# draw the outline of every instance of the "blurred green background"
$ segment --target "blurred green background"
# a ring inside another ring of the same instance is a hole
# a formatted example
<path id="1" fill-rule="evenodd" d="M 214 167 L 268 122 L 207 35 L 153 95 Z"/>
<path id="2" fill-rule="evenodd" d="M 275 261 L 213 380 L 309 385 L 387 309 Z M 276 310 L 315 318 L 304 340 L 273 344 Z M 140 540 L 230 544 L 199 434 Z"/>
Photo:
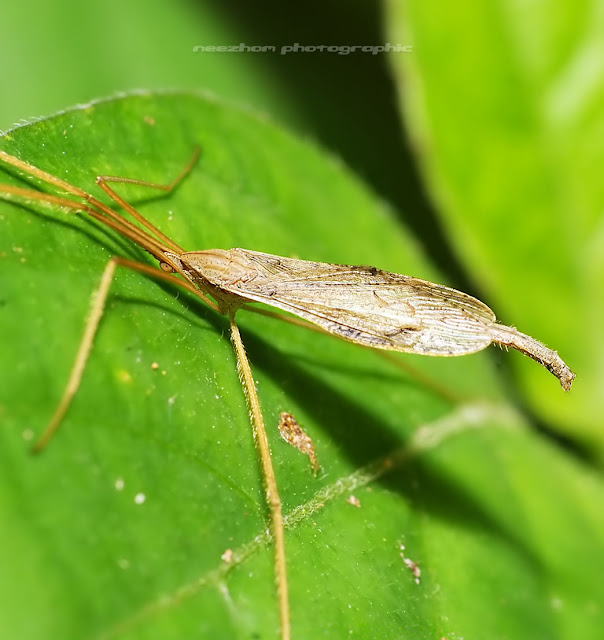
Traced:
<path id="1" fill-rule="evenodd" d="M 359 175 L 380 200 L 390 204 L 447 284 L 471 293 L 490 305 L 504 324 L 511 324 L 557 349 L 578 375 L 571 393 L 563 394 L 555 380 L 527 358 L 490 349 L 490 357 L 497 361 L 503 393 L 526 414 L 543 439 L 556 442 L 571 465 L 577 464 L 595 494 L 604 455 L 604 216 L 604 182 L 600 176 L 604 161 L 604 4 L 554 1 L 543 3 L 458 2 L 454 4 L 393 1 L 379 3 L 353 1 L 307 2 L 302 5 L 236 0 L 198 2 L 108 1 L 101 4 L 60 1 L 51 5 L 36 0 L 25 5 L 12 4 L 2 7 L 0 130 L 8 130 L 14 123 L 131 89 L 203 89 L 265 113 L 304 138 L 315 140 Z M 387 42 L 408 46 L 406 53 L 278 53 L 284 45 L 382 45 Z M 276 53 L 194 53 L 194 46 L 237 45 L 275 45 Z M 596 503 L 577 490 L 577 502 L 592 510 Z"/>

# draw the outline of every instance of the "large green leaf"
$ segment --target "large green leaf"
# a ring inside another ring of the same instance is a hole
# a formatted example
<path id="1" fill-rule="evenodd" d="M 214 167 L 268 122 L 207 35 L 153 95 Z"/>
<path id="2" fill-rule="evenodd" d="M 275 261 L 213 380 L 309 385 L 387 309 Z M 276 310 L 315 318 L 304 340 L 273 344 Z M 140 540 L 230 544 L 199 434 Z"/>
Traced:
<path id="1" fill-rule="evenodd" d="M 604 53 L 604 14 L 601 3 L 569 2 L 521 3 L 463 2 L 441 7 L 436 13 L 428 3 L 390 1 L 390 35 L 413 47 L 412 54 L 392 56 L 409 125 L 432 194 L 460 259 L 503 318 L 557 348 L 578 373 L 574 390 L 567 398 L 545 383 L 526 362 L 516 359 L 521 392 L 536 413 L 564 432 L 603 448 L 604 374 L 604 294 L 603 238 L 604 184 L 600 176 L 604 160 L 604 75 L 601 60 Z"/>
<path id="2" fill-rule="evenodd" d="M 0 636 L 14 638 L 276 638 L 278 626 L 271 548 L 259 469 L 224 319 L 187 294 L 134 273 L 119 271 L 81 388 L 57 436 L 38 459 L 27 454 L 33 431 L 39 433 L 59 399 L 83 328 L 91 293 L 110 254 L 147 260 L 140 251 L 86 219 L 42 206 L 1 202 L 0 207 L 0 332 L 3 364 L 0 374 L 1 459 L 0 508 Z M 371 351 L 264 317 L 241 313 L 240 324 L 257 380 L 288 525 L 286 536 L 294 637 L 467 638 L 598 638 L 602 628 L 604 507 L 600 480 L 530 429 L 502 393 L 488 353 L 453 359 L 400 356 L 400 362 L 415 369 L 404 371 Z M 166 182 L 180 170 L 196 143 L 203 146 L 202 160 L 176 192 L 163 199 L 137 186 L 120 190 L 171 237 L 189 249 L 237 246 L 331 262 L 366 263 L 437 280 L 438 276 L 383 207 L 337 162 L 257 116 L 197 95 L 136 95 L 70 111 L 12 132 L 0 141 L 1 148 L 99 195 L 93 177 L 109 174 Z M 324 473 L 315 479 L 305 458 L 278 438 L 276 423 L 281 410 L 290 410 L 313 438 Z M 402 558 L 400 547 L 423 570 L 418 584 Z M 0 175 L 3 183 L 31 183 L 9 168 Z M 231 565 L 220 559 L 227 548 L 235 552 Z M 557 392 L 557 381 L 532 364 Z M 347 502 L 354 494 L 361 508 Z"/>

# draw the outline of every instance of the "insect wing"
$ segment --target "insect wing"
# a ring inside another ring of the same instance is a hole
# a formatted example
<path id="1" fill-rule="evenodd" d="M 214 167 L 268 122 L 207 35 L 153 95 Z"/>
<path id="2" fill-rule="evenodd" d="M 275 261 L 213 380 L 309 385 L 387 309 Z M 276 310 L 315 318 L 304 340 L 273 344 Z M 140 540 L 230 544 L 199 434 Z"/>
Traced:
<path id="1" fill-rule="evenodd" d="M 373 347 L 432 355 L 459 355 L 477 351 L 492 343 L 489 328 L 495 321 L 494 313 L 484 304 L 472 297 L 452 289 L 411 277 L 382 271 L 372 267 L 339 265 L 298 260 L 236 248 L 238 254 L 252 265 L 253 277 L 236 281 L 229 290 L 249 299 L 280 308 L 320 326 L 325 330 L 347 340 Z"/>

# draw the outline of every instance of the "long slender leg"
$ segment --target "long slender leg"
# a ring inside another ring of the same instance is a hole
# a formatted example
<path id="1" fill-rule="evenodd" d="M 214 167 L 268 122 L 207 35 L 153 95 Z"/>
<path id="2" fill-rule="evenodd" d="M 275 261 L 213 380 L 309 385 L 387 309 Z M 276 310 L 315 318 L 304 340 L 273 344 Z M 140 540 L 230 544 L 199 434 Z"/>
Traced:
<path id="1" fill-rule="evenodd" d="M 148 221 L 130 205 L 121 198 L 107 183 L 114 182 L 136 184 L 162 190 L 169 193 L 181 182 L 192 169 L 200 154 L 200 147 L 195 147 L 192 155 L 186 166 L 170 183 L 162 184 L 134 179 L 109 176 L 99 176 L 96 183 L 117 203 L 148 229 L 163 241 L 171 250 L 183 253 L 183 249 Z M 83 190 L 18 158 L 0 150 L 0 161 L 27 175 L 36 178 L 65 192 L 82 199 L 94 207 L 100 210 L 111 219 L 118 220 L 130 229 L 135 228 L 131 224 L 90 194 Z M 0 185 L 0 193 L 10 194 L 27 199 L 57 204 L 62 207 L 76 209 L 75 203 L 64 198 L 43 193 L 37 193 L 30 189 L 8 185 Z M 78 210 L 91 213 L 90 208 L 78 206 Z"/>
<path id="2" fill-rule="evenodd" d="M 4 196 L 9 202 L 13 199 L 34 202 L 38 202 L 59 207 L 70 212 L 79 213 L 85 213 L 139 245 L 157 258 L 162 263 L 166 259 L 164 253 L 167 247 L 157 239 L 127 220 L 105 205 L 82 191 L 82 197 L 88 204 L 71 200 L 67 198 L 12 185 L 0 184 L 0 197 Z M 202 292 L 184 280 L 182 281 L 175 281 L 195 294 L 211 307 L 218 310 L 217 306 Z M 2 157 L 0 154 L 0 159 L 8 163 L 19 162 L 16 166 L 21 167 L 23 163 L 12 156 Z M 36 171 L 41 171 L 30 165 L 25 165 Z M 145 219 L 135 211 L 137 218 Z M 152 268 L 148 273 L 156 274 Z M 42 172 L 41 180 L 47 175 Z M 146 226 L 154 227 L 149 222 Z M 48 178 L 53 178 L 48 174 Z"/>
<path id="3" fill-rule="evenodd" d="M 116 230 L 123 235 L 144 248 L 154 255 L 157 255 L 153 250 L 160 253 L 166 249 L 158 240 L 127 220 L 111 209 L 88 194 L 84 192 L 82 197 L 88 204 L 30 189 L 11 185 L 0 184 L 0 196 L 5 196 L 8 201 L 14 198 L 18 200 L 37 202 L 50 205 L 54 205 L 68 211 L 85 213 Z"/>
<path id="4" fill-rule="evenodd" d="M 122 266 L 159 279 L 182 286 L 199 296 L 199 292 L 195 288 L 172 275 L 161 271 L 151 266 L 118 257 L 113 257 L 108 262 L 103 272 L 99 287 L 94 295 L 88 320 L 63 394 L 54 414 L 42 434 L 33 447 L 34 452 L 39 452 L 45 447 L 60 425 L 79 387 L 82 377 L 104 309 L 106 301 L 116 268 Z M 204 299 L 215 310 L 219 310 L 211 301 Z"/>
<path id="5" fill-rule="evenodd" d="M 84 191 L 64 181 L 59 178 L 40 169 L 18 158 L 0 150 L 0 161 L 14 167 L 25 174 L 34 177 L 58 188 L 66 192 L 81 198 L 86 198 L 88 194 Z"/>
<path id="6" fill-rule="evenodd" d="M 146 219 L 130 204 L 115 192 L 113 188 L 109 186 L 108 182 L 137 185 L 162 190 L 168 193 L 175 189 L 191 170 L 199 157 L 200 151 L 200 147 L 195 147 L 194 151 L 186 166 L 181 171 L 170 183 L 163 184 L 137 179 L 113 176 L 102 175 L 97 177 L 97 184 L 118 204 L 134 218 L 163 241 L 168 246 L 173 250 L 182 253 L 184 250 L 172 240 Z"/>
<path id="7" fill-rule="evenodd" d="M 283 519 L 280 500 L 267 437 L 259 401 L 250 366 L 240 334 L 234 318 L 234 311 L 230 312 L 231 338 L 236 355 L 239 375 L 244 388 L 255 439 L 258 449 L 265 482 L 266 498 L 270 510 L 272 529 L 275 545 L 275 569 L 280 615 L 282 640 L 290 640 L 289 598 L 288 593 Z"/>

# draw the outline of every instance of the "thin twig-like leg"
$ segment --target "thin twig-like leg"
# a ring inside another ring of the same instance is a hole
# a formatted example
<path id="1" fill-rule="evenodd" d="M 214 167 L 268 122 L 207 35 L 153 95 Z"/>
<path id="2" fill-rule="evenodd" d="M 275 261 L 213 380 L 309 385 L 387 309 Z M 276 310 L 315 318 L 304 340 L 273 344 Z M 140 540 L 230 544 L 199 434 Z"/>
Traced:
<path id="1" fill-rule="evenodd" d="M 75 196 L 85 199 L 88 195 L 87 193 L 75 186 L 24 161 L 3 151 L 0 150 L 0 160 L 8 165 L 16 168 L 25 174 L 36 178 L 56 187 Z"/>
<path id="2" fill-rule="evenodd" d="M 192 169 L 200 155 L 200 147 L 196 146 L 188 162 L 178 175 L 171 181 L 167 183 L 158 183 L 139 179 L 117 176 L 108 176 L 104 175 L 97 177 L 97 182 L 113 182 L 139 185 L 162 190 L 168 193 L 172 191 L 186 176 Z"/>
<path id="3" fill-rule="evenodd" d="M 182 286 L 198 295 L 200 293 L 190 285 L 172 275 L 161 271 L 151 266 L 118 257 L 113 257 L 108 262 L 103 272 L 99 287 L 94 295 L 88 320 L 64 391 L 56 410 L 44 431 L 33 447 L 33 452 L 39 452 L 43 449 L 59 427 L 80 385 L 82 377 L 104 309 L 106 301 L 116 268 L 122 266 L 165 281 Z M 217 306 L 211 305 L 216 310 Z"/>
<path id="4" fill-rule="evenodd" d="M 134 234 L 137 228 L 128 221 L 87 192 L 63 180 L 3 151 L 0 151 L 0 160 L 8 165 L 16 168 L 21 172 L 44 182 L 83 200 L 96 209 L 100 210 L 105 215 L 104 222 L 111 219 Z M 123 200 L 107 183 L 111 181 L 135 184 L 159 189 L 169 192 L 177 186 L 191 170 L 199 156 L 200 148 L 196 147 L 190 159 L 185 167 L 174 180 L 165 185 L 128 178 L 121 178 L 110 176 L 100 176 L 96 179 L 100 187 L 116 202 L 145 227 L 163 241 L 169 249 L 179 254 L 184 250 L 148 221 L 130 205 Z M 34 191 L 30 189 L 8 185 L 0 185 L 0 192 L 14 195 L 25 199 L 42 201 L 81 211 L 85 211 L 94 217 L 98 216 L 89 207 L 75 206 L 74 202 L 64 198 Z M 130 237 L 122 229 L 121 232 Z"/>
<path id="5" fill-rule="evenodd" d="M 113 176 L 98 176 L 96 181 L 100 188 L 104 190 L 110 197 L 135 219 L 163 241 L 169 247 L 174 251 L 178 253 L 184 252 L 184 250 L 145 218 L 131 205 L 115 192 L 113 188 L 109 186 L 108 182 L 137 185 L 160 190 L 169 193 L 175 189 L 188 174 L 196 163 L 200 153 L 200 147 L 195 147 L 193 154 L 186 165 L 176 177 L 170 182 L 166 184 L 162 184 L 138 179 Z"/>
<path id="6" fill-rule="evenodd" d="M 234 310 L 230 314 L 231 338 L 236 355 L 239 375 L 244 388 L 255 438 L 259 454 L 266 486 L 266 498 L 270 510 L 272 529 L 275 545 L 275 568 L 280 615 L 282 640 L 290 640 L 289 602 L 287 581 L 283 518 L 279 496 L 267 437 L 262 414 L 252 373 L 239 330 L 234 318 Z"/>

